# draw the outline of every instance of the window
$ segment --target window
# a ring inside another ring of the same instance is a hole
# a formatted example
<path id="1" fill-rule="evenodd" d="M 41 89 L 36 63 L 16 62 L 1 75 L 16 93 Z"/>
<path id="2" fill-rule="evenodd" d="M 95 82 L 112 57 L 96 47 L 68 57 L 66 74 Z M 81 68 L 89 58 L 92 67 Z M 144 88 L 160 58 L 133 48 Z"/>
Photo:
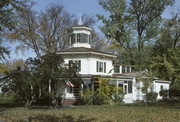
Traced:
<path id="1" fill-rule="evenodd" d="M 163 90 L 163 85 L 161 85 L 160 88 L 160 90 Z"/>
<path id="2" fill-rule="evenodd" d="M 128 93 L 132 93 L 132 81 L 128 81 Z"/>
<path id="3" fill-rule="evenodd" d="M 71 37 L 71 44 L 74 44 L 75 42 L 75 34 L 72 34 Z"/>
<path id="4" fill-rule="evenodd" d="M 125 95 L 126 93 L 127 95 L 127 85 L 124 85 L 124 91 L 123 89 Z"/>
<path id="5" fill-rule="evenodd" d="M 131 67 L 127 66 L 127 72 L 130 72 L 130 68 Z"/>
<path id="6" fill-rule="evenodd" d="M 98 72 L 102 72 L 106 73 L 106 62 L 101 62 L 97 61 L 96 66 L 97 73 Z"/>
<path id="7" fill-rule="evenodd" d="M 84 43 L 88 43 L 88 35 L 86 34 L 81 34 L 81 38 L 80 42 Z"/>
<path id="8" fill-rule="evenodd" d="M 122 89 L 123 91 L 123 84 L 118 84 L 119 89 L 120 88 L 118 91 L 120 94 Z"/>
<path id="9" fill-rule="evenodd" d="M 77 42 L 81 42 L 80 41 L 81 36 L 78 32 L 77 37 Z"/>
<path id="10" fill-rule="evenodd" d="M 119 66 L 114 66 L 114 73 L 120 73 L 120 71 Z"/>
<path id="11" fill-rule="evenodd" d="M 88 35 L 83 33 L 78 33 L 77 36 L 77 42 L 86 43 L 88 43 Z"/>
<path id="12" fill-rule="evenodd" d="M 77 66 L 77 71 L 80 72 L 81 70 L 81 60 L 69 60 L 69 67 Z"/>
<path id="13" fill-rule="evenodd" d="M 125 66 L 122 66 L 122 73 L 125 73 Z"/>
<path id="14" fill-rule="evenodd" d="M 103 72 L 103 62 L 101 62 L 97 61 L 97 72 Z"/>

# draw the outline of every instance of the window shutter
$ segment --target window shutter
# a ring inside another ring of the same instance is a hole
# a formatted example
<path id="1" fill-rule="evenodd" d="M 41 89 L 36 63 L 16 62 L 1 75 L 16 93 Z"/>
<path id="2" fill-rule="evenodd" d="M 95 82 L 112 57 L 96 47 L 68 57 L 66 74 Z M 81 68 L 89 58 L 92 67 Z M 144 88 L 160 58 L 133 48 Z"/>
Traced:
<path id="1" fill-rule="evenodd" d="M 98 73 L 98 60 L 96 63 L 96 69 Z"/>
<path id="2" fill-rule="evenodd" d="M 78 60 L 78 70 L 80 73 L 81 69 L 81 60 Z"/>
<path id="3" fill-rule="evenodd" d="M 106 73 L 106 62 L 104 62 L 104 73 Z"/>

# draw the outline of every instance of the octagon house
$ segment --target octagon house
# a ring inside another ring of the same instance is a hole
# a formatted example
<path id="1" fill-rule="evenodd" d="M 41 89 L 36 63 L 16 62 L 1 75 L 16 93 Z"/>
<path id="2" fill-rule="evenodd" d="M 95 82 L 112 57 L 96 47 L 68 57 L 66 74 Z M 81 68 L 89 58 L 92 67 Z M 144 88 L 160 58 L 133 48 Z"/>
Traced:
<path id="1" fill-rule="evenodd" d="M 145 92 L 144 94 L 138 87 L 142 87 L 144 83 L 140 82 L 137 82 L 137 79 L 138 73 L 132 71 L 132 66 L 128 65 L 123 65 L 114 63 L 117 57 L 116 55 L 111 54 L 99 51 L 91 48 L 91 34 L 93 30 L 90 28 L 83 25 L 81 21 L 80 21 L 77 26 L 71 27 L 68 31 L 69 44 L 68 48 L 57 52 L 57 54 L 60 54 L 63 58 L 66 64 L 70 64 L 72 62 L 77 62 L 78 66 L 79 75 L 80 75 L 83 81 L 83 82 L 80 89 L 83 90 L 89 86 L 92 90 L 94 86 L 94 83 L 92 79 L 94 77 L 108 77 L 112 83 L 116 84 L 117 87 L 121 87 L 123 89 L 124 97 L 123 101 L 126 103 L 132 103 L 135 101 L 140 100 L 144 100 L 145 96 Z M 170 81 L 167 81 L 156 78 L 155 77 L 153 83 L 152 81 L 152 86 L 151 90 L 158 93 L 158 99 L 162 99 L 163 98 L 159 95 L 159 91 L 163 89 L 169 89 Z M 59 90 L 64 90 L 64 95 L 65 99 L 68 99 L 73 100 L 76 98 L 75 91 L 76 93 L 75 87 L 72 87 L 69 85 L 64 84 L 65 87 L 62 88 L 62 84 L 60 89 Z"/>

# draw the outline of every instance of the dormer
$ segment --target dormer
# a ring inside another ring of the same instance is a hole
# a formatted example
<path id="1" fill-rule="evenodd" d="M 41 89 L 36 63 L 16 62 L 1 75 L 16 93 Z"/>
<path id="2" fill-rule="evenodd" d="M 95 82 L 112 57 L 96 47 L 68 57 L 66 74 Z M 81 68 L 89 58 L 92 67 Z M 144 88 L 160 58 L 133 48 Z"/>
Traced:
<path id="1" fill-rule="evenodd" d="M 69 48 L 76 47 L 82 47 L 91 48 L 90 42 L 91 44 L 91 35 L 92 29 L 88 27 L 84 26 L 81 20 L 82 19 L 80 19 L 77 26 L 74 26 L 69 29 L 68 30 L 68 39 L 69 43 L 67 44 L 69 44 Z"/>

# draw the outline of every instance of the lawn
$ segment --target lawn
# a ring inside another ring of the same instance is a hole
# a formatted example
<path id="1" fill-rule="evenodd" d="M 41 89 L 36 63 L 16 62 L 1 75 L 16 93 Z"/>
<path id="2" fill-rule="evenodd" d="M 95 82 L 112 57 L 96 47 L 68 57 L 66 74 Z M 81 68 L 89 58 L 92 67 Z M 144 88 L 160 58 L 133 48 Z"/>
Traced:
<path id="1" fill-rule="evenodd" d="M 116 105 L 105 105 L 95 106 L 91 105 L 93 106 L 81 106 L 69 108 L 61 108 L 57 109 L 43 108 L 33 108 L 29 109 L 24 107 L 19 107 L 4 109 L 0 109 L 0 121 L 3 120 L 7 121 L 7 122 L 11 121 L 32 122 L 83 122 L 97 122 L 95 121 L 102 122 L 179 122 L 180 120 L 180 111 L 179 107 L 158 107 L 160 106 L 153 107 L 149 107 L 145 108 L 144 106 L 138 106 Z"/>

